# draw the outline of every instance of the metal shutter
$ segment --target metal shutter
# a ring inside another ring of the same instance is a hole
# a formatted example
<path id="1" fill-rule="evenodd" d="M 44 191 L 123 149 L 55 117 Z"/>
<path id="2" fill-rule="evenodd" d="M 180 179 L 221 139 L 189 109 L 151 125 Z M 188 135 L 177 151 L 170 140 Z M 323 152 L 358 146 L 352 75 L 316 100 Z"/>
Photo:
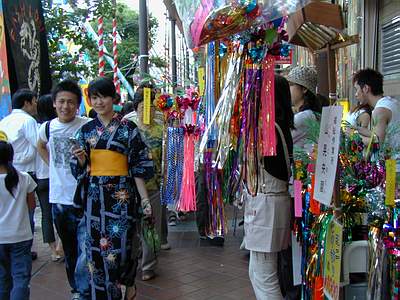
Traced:
<path id="1" fill-rule="evenodd" d="M 382 71 L 384 75 L 400 74 L 400 16 L 395 16 L 391 21 L 387 23 L 382 26 Z"/>

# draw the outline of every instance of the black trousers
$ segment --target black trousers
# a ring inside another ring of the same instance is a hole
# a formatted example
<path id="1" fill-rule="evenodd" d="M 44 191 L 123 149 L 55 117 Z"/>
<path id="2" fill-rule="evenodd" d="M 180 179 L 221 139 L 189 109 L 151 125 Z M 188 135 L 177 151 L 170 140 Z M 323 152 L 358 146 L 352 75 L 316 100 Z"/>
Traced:
<path id="1" fill-rule="evenodd" d="M 36 191 L 39 201 L 42 213 L 42 218 L 41 223 L 42 227 L 43 241 L 45 243 L 50 243 L 55 242 L 55 236 L 53 222 L 52 209 L 52 205 L 49 201 L 49 179 L 37 179 L 37 187 Z"/>
<path id="2" fill-rule="evenodd" d="M 203 166 L 200 166 L 198 171 L 196 174 L 196 204 L 197 208 L 196 215 L 196 220 L 198 231 L 200 235 L 206 235 L 209 227 L 209 205 L 207 199 L 207 190 L 205 182 L 205 170 Z"/>

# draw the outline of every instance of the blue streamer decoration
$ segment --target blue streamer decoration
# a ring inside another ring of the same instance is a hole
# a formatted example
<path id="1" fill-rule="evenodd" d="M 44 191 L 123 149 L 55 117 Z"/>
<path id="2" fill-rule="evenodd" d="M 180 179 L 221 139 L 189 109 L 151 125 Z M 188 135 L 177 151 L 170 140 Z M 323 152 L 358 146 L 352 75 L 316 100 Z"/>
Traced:
<path id="1" fill-rule="evenodd" d="M 181 190 L 182 178 L 183 174 L 184 152 L 184 129 L 180 128 L 168 127 L 167 132 L 167 173 L 164 179 L 163 185 L 161 187 L 161 192 L 162 198 L 161 200 L 163 204 L 176 204 L 179 199 Z"/>

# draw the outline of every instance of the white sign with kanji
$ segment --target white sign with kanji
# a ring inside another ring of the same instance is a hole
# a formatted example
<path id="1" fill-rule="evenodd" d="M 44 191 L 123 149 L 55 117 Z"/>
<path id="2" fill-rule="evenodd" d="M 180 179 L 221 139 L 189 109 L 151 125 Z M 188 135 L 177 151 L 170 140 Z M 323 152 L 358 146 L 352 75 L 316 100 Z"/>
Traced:
<path id="1" fill-rule="evenodd" d="M 338 158 L 340 139 L 340 129 L 343 111 L 343 106 L 329 106 L 323 108 L 321 119 L 320 132 L 318 142 L 318 152 L 316 166 L 315 177 L 314 198 L 321 203 L 329 206 L 331 203 L 333 190 L 336 177 L 336 171 Z"/>

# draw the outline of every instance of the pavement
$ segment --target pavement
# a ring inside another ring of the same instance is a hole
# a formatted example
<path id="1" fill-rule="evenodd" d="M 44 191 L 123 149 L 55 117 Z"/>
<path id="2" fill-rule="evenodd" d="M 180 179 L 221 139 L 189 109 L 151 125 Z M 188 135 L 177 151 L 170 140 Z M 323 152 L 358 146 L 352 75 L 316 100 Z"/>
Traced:
<path id="1" fill-rule="evenodd" d="M 255 299 L 248 275 L 248 259 L 247 252 L 239 249 L 243 235 L 243 227 L 238 227 L 235 234 L 232 226 L 233 210 L 230 206 L 227 210 L 229 231 L 225 239 L 224 247 L 213 246 L 207 241 L 199 239 L 193 215 L 189 215 L 188 220 L 180 222 L 174 227 L 169 227 L 168 239 L 172 250 L 162 251 L 158 258 L 157 275 L 155 279 L 145 282 L 140 280 L 140 270 L 138 270 L 138 277 L 136 281 L 138 292 L 137 300 L 228 300 Z M 69 300 L 71 296 L 63 263 L 50 261 L 50 251 L 47 245 L 43 244 L 40 225 L 41 212 L 38 208 L 35 217 L 36 221 L 35 236 L 33 250 L 38 252 L 38 258 L 33 264 L 30 300 Z"/>

